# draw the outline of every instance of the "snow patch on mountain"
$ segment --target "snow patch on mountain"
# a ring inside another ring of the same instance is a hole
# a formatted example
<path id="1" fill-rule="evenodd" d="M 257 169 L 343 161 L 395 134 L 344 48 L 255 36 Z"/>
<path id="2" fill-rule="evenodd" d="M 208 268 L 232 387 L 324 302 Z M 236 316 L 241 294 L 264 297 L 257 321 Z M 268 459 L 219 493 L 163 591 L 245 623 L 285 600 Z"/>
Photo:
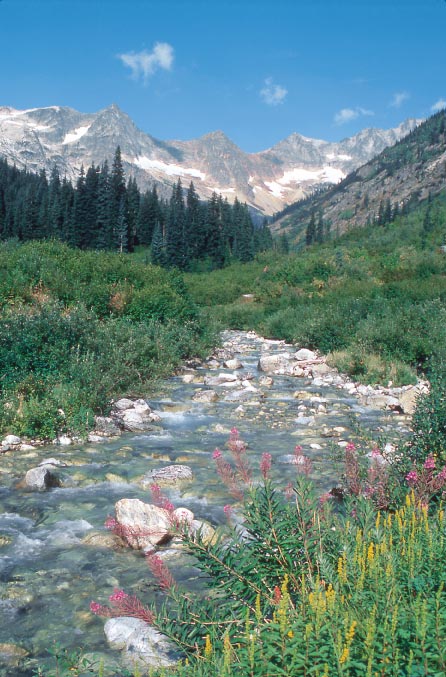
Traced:
<path id="1" fill-rule="evenodd" d="M 147 170 L 152 170 L 150 169 L 158 170 L 169 176 L 189 176 L 200 179 L 204 181 L 206 177 L 206 174 L 197 169 L 182 166 L 173 164 L 168 164 L 158 160 L 152 160 L 144 156 L 142 156 L 134 159 L 133 163 L 142 169 Z"/>
<path id="2" fill-rule="evenodd" d="M 83 136 L 87 133 L 91 126 L 91 124 L 89 125 L 81 126 L 66 134 L 62 142 L 63 145 L 73 143 L 79 140 Z"/>

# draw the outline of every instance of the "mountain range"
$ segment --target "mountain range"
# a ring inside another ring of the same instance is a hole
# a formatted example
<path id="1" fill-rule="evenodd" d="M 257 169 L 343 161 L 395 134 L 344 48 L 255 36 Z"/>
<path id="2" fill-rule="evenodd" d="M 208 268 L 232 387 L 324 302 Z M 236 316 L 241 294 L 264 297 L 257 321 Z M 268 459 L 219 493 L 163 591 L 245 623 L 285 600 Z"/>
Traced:
<path id="1" fill-rule="evenodd" d="M 382 225 L 397 214 L 407 212 L 421 201 L 444 190 L 446 183 L 446 111 L 442 110 L 420 124 L 394 145 L 386 148 L 371 160 L 353 171 L 339 183 L 285 208 L 281 213 L 277 214 L 271 226 L 274 233 L 287 232 L 293 242 L 298 243 L 304 241 L 305 231 L 312 214 L 321 215 L 332 234 L 338 235 L 354 228 L 372 224 Z"/>
<path id="2" fill-rule="evenodd" d="M 212 132 L 196 139 L 184 141 L 162 141 L 140 130 L 126 113 L 114 104 L 96 113 L 82 113 L 67 107 L 53 106 L 20 110 L 9 107 L 0 107 L 0 155 L 16 166 L 34 171 L 44 169 L 49 173 L 55 164 L 61 173 L 75 182 L 81 167 L 112 160 L 117 146 L 120 145 L 126 175 L 135 177 L 141 189 L 149 188 L 156 183 L 161 195 L 170 195 L 172 185 L 179 177 L 186 186 L 192 179 L 201 198 L 208 198 L 215 191 L 232 201 L 236 197 L 260 213 L 270 215 L 313 193 L 318 186 L 338 183 L 350 173 L 408 134 L 419 124 L 421 120 L 409 119 L 393 129 L 386 130 L 369 128 L 339 142 L 330 142 L 310 138 L 294 133 L 267 150 L 256 153 L 245 153 L 221 131 Z"/>

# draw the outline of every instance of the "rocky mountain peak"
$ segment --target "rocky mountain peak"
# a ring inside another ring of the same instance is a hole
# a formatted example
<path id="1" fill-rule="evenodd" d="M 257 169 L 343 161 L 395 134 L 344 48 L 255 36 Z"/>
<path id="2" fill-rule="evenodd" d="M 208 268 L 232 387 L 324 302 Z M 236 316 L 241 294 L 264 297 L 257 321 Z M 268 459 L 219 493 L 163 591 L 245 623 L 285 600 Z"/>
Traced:
<path id="1" fill-rule="evenodd" d="M 55 163 L 63 175 L 76 179 L 81 165 L 99 164 L 106 160 L 112 160 L 117 144 L 121 147 L 127 174 L 135 176 L 142 190 L 156 183 L 161 194 L 169 195 L 173 181 L 180 177 L 186 182 L 193 180 L 200 197 L 207 198 L 215 191 L 232 200 L 236 197 L 265 214 L 271 214 L 311 192 L 322 183 L 334 183 L 413 129 L 417 122 L 409 119 L 393 130 L 365 130 L 354 137 L 335 143 L 305 137 L 295 132 L 269 149 L 258 153 L 245 153 L 220 129 L 188 141 L 161 141 L 142 131 L 117 104 L 114 103 L 96 113 L 82 113 L 67 107 L 52 106 L 18 111 L 8 106 L 0 107 L 0 154 L 16 165 L 37 171 L 43 168 L 49 173 Z"/>

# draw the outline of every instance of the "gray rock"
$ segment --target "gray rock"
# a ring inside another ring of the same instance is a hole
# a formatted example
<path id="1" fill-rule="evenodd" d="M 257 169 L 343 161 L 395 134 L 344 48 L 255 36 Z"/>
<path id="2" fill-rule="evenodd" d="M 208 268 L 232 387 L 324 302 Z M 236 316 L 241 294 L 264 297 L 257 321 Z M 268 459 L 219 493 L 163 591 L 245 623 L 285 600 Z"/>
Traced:
<path id="1" fill-rule="evenodd" d="M 311 366 L 311 371 L 313 376 L 318 375 L 316 376 L 321 376 L 329 373 L 333 371 L 326 363 L 322 362 L 321 363 L 315 364 Z"/>
<path id="2" fill-rule="evenodd" d="M 124 411 L 128 409 L 132 409 L 134 406 L 134 402 L 131 400 L 127 398 L 122 398 L 120 399 L 114 403 L 113 408 L 119 411 Z"/>
<path id="3" fill-rule="evenodd" d="M 148 414 L 139 412 L 135 409 L 129 409 L 124 411 L 122 418 L 122 424 L 124 429 L 131 432 L 137 432 L 149 430 L 151 429 L 150 422 Z"/>
<path id="4" fill-rule="evenodd" d="M 103 434 L 109 436 L 116 436 L 120 435 L 120 430 L 113 419 L 110 417 L 95 416 L 95 432 Z"/>
<path id="5" fill-rule="evenodd" d="M 226 361 L 223 366 L 226 368 L 230 369 L 235 370 L 243 368 L 243 364 L 237 358 L 233 358 Z"/>
<path id="6" fill-rule="evenodd" d="M 200 390 L 195 393 L 193 397 L 193 401 L 207 403 L 212 403 L 218 401 L 219 397 L 217 393 L 213 390 Z"/>
<path id="7" fill-rule="evenodd" d="M 183 481 L 189 481 L 193 479 L 192 469 L 188 466 L 184 465 L 170 465 L 163 468 L 154 470 L 144 476 L 142 483 L 143 486 L 149 485 L 155 483 L 161 486 L 174 485 Z"/>
<path id="8" fill-rule="evenodd" d="M 2 445 L 6 446 L 9 445 L 17 445 L 21 443 L 21 438 L 17 436 L 10 434 L 12 435 L 7 435 L 2 441 Z"/>
<path id="9" fill-rule="evenodd" d="M 116 521 L 124 529 L 126 539 L 130 546 L 135 549 L 141 549 L 151 546 L 157 545 L 170 539 L 172 530 L 172 519 L 170 513 L 162 508 L 154 505 L 145 503 L 137 499 L 122 499 L 115 504 Z"/>
<path id="10" fill-rule="evenodd" d="M 155 668 L 172 667 L 181 659 L 182 655 L 168 638 L 140 619 L 128 617 L 119 617 L 108 619 L 103 628 L 108 642 L 111 648 L 124 650 L 124 661 L 127 667 L 145 669 Z"/>
<path id="11" fill-rule="evenodd" d="M 90 433 L 87 437 L 87 441 L 91 443 L 103 443 L 108 441 L 107 437 L 94 433 Z"/>
<path id="12" fill-rule="evenodd" d="M 419 395 L 420 395 L 419 391 L 415 388 L 411 388 L 403 392 L 399 397 L 399 403 L 404 413 L 411 416 L 414 413 Z"/>
<path id="13" fill-rule="evenodd" d="M 42 465 L 28 470 L 24 479 L 25 486 L 32 490 L 42 491 L 49 488 L 61 486 L 61 482 L 58 476 L 54 472 L 55 467 L 52 465 Z"/>
<path id="14" fill-rule="evenodd" d="M 317 354 L 314 352 L 308 349 L 302 348 L 295 353 L 294 358 L 299 361 L 306 361 L 313 360 L 317 359 Z"/>
<path id="15" fill-rule="evenodd" d="M 258 365 L 258 370 L 268 373 L 284 373 L 284 371 L 290 368 L 290 364 L 289 353 L 278 353 L 280 354 L 268 355 L 262 355 L 259 360 Z"/>

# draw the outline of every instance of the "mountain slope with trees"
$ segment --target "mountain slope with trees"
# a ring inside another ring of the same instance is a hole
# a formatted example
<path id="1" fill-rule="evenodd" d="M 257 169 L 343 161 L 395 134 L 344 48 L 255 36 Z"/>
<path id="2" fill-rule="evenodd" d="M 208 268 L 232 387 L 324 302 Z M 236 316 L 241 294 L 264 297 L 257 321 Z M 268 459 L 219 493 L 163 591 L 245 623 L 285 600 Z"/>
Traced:
<path id="1" fill-rule="evenodd" d="M 292 205 L 276 215 L 271 227 L 274 233 L 286 232 L 289 240 L 297 244 L 310 244 L 338 236 L 354 227 L 370 225 L 381 226 L 394 220 L 400 214 L 407 214 L 422 200 L 443 190 L 446 184 L 446 112 L 443 110 L 428 119 L 395 145 L 387 148 L 375 158 L 350 174 L 340 183 Z M 319 229 L 314 225 L 316 221 L 320 222 Z"/>

